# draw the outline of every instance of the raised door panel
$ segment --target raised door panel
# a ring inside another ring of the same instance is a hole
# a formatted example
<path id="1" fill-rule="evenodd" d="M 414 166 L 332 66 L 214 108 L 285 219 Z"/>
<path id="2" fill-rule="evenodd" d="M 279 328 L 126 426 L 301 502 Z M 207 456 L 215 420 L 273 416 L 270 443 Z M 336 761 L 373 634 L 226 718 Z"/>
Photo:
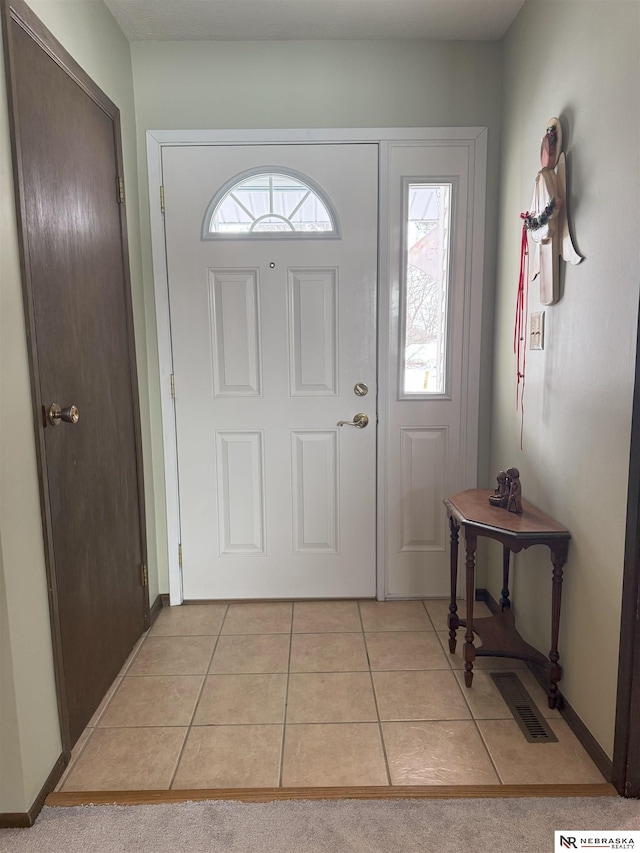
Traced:
<path id="1" fill-rule="evenodd" d="M 242 431 L 238 432 L 216 432 L 219 548 L 220 556 L 241 555 L 263 555 L 265 550 L 264 487 L 264 463 L 263 436 L 261 432 Z"/>
<path id="2" fill-rule="evenodd" d="M 401 551 L 442 551 L 445 547 L 445 527 L 442 501 L 443 497 L 444 468 L 447 455 L 447 428 L 402 428 L 400 440 L 401 452 Z"/>
<path id="3" fill-rule="evenodd" d="M 214 270 L 209 270 L 209 294 L 212 364 L 214 395 L 220 397 L 247 396 L 260 396 L 262 392 L 262 367 L 258 270 Z"/>
<path id="4" fill-rule="evenodd" d="M 337 351 L 338 333 L 338 273 L 337 269 L 289 269 L 288 273 L 289 309 L 290 392 L 292 396 L 335 396 L 338 392 L 338 355 Z"/>
<path id="5" fill-rule="evenodd" d="M 338 553 L 338 458 L 337 454 L 338 438 L 336 430 L 322 431 L 304 431 L 292 432 L 292 475 L 293 547 L 294 553 Z"/>

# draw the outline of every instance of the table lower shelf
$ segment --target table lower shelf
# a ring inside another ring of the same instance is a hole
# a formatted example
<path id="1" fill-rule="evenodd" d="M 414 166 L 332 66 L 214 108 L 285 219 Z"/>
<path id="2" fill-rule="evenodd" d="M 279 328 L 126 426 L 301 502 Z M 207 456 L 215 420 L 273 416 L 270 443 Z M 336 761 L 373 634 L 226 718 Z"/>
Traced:
<path id="1" fill-rule="evenodd" d="M 510 609 L 506 608 L 502 612 L 492 616 L 474 619 L 472 626 L 473 632 L 483 644 L 480 648 L 473 647 L 473 657 L 487 656 L 504 657 L 527 661 L 543 668 L 547 676 L 547 690 L 550 708 L 556 707 L 558 697 L 557 692 L 557 684 L 561 676 L 560 664 L 555 664 L 537 649 L 525 642 L 516 629 L 514 617 Z M 466 668 L 465 679 L 467 687 L 471 686 L 472 670 Z M 458 627 L 466 629 L 466 620 L 458 619 Z M 468 655 L 465 647 L 465 663 Z"/>

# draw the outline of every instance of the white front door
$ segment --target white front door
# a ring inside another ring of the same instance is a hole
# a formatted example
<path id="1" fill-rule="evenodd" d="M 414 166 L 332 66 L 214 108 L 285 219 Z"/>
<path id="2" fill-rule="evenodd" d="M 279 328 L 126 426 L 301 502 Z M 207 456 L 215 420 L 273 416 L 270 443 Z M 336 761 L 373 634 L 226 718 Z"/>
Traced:
<path id="1" fill-rule="evenodd" d="M 376 446 L 376 288 L 377 267 L 378 147 L 375 143 L 165 147 L 162 154 L 167 262 L 175 392 L 183 587 L 185 599 L 374 596 L 376 592 L 375 550 Z M 364 429 L 337 422 L 353 420 L 360 413 L 370 420 Z"/>

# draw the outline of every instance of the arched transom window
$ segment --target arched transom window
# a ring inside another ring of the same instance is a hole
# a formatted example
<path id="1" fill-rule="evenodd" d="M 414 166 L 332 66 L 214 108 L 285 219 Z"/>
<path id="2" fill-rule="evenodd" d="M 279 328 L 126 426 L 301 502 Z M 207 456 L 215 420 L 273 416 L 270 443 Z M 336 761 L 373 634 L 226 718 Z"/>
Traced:
<path id="1" fill-rule="evenodd" d="M 292 236 L 339 236 L 337 217 L 330 201 L 320 188 L 304 176 L 287 170 L 274 168 L 267 170 L 263 169 L 238 176 L 221 188 L 210 204 L 205 217 L 203 238 L 208 239 L 227 236 L 263 237 Z"/>

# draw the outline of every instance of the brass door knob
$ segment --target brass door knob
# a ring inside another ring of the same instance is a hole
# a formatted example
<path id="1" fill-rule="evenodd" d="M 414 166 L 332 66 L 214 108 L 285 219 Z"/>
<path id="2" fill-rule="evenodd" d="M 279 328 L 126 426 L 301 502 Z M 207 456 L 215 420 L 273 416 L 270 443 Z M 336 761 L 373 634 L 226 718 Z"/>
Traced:
<path id="1" fill-rule="evenodd" d="M 369 421 L 369 417 L 364 413 L 359 413 L 354 416 L 352 421 L 339 421 L 336 425 L 340 427 L 346 425 L 350 425 L 354 426 L 359 429 L 363 429 L 368 425 Z"/>
<path id="2" fill-rule="evenodd" d="M 47 419 L 52 426 L 58 426 L 63 422 L 69 423 L 74 425 L 78 423 L 80 417 L 78 408 L 74 405 L 72 405 L 62 408 L 56 403 L 52 403 L 47 414 Z"/>

